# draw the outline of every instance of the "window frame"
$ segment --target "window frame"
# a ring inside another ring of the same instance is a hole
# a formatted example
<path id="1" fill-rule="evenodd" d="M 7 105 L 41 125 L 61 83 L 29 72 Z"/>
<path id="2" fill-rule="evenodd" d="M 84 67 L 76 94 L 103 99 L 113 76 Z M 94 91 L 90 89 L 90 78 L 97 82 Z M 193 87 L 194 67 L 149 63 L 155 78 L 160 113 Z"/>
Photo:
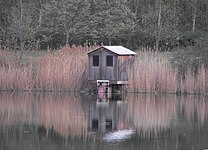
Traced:
<path id="1" fill-rule="evenodd" d="M 114 59 L 113 55 L 107 55 L 106 58 L 106 67 L 113 67 L 114 65 Z"/>
<path id="2" fill-rule="evenodd" d="M 99 67 L 100 65 L 100 56 L 98 55 L 92 55 L 92 66 L 95 67 Z M 97 58 L 96 59 L 96 57 L 97 57 Z"/>

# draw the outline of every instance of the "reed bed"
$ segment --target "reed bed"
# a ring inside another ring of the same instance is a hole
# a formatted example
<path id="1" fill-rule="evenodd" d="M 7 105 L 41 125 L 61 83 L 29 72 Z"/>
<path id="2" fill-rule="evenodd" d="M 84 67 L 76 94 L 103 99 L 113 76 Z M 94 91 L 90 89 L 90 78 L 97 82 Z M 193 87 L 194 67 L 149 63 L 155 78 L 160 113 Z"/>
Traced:
<path id="1" fill-rule="evenodd" d="M 86 70 L 87 72 L 87 54 L 88 48 L 86 47 L 79 47 L 73 46 L 71 47 L 67 46 L 67 47 L 62 48 L 55 53 L 47 53 L 39 62 L 36 70 L 37 72 L 35 81 L 35 89 L 40 90 L 56 90 L 60 91 L 67 90 L 72 90 L 81 89 L 83 84 L 87 79 Z"/>
<path id="2" fill-rule="evenodd" d="M 0 56 L 5 59 L 1 59 L 0 66 L 1 71 L 0 74 L 0 90 L 25 90 L 54 91 L 72 91 L 79 90 L 86 87 L 87 75 L 87 51 L 95 47 L 86 47 L 76 46 L 66 46 L 56 51 L 49 51 L 43 56 L 35 61 L 33 60 L 27 60 L 27 63 L 21 64 L 19 62 L 12 59 L 6 59 L 6 56 L 12 56 L 14 53 L 6 51 L 0 51 Z M 4 53 L 11 53 L 7 54 Z"/>
<path id="3" fill-rule="evenodd" d="M 199 68 L 196 72 L 192 71 L 191 67 L 187 67 L 187 70 L 182 77 L 182 75 L 180 75 L 178 68 L 173 66 L 170 62 L 171 54 L 167 52 L 143 51 L 139 51 L 137 54 L 133 68 L 129 72 L 129 91 L 133 92 L 154 93 L 165 93 L 200 94 L 206 94 L 207 89 L 208 91 L 206 72 L 204 65 L 199 66 Z"/>
<path id="4" fill-rule="evenodd" d="M 90 47 L 76 46 L 66 46 L 54 51 L 49 51 L 40 58 L 36 59 L 29 57 L 30 59 L 23 63 L 19 60 L 16 59 L 16 53 L 6 50 L 0 50 L 0 90 L 23 90 L 36 91 L 34 90 L 43 91 L 79 91 L 84 89 L 87 90 L 89 84 L 87 84 L 87 52 L 97 47 Z M 177 67 L 175 67 L 170 63 L 171 53 L 167 52 L 162 52 L 147 50 L 142 50 L 137 53 L 133 67 L 128 71 L 129 75 L 129 92 L 159 93 L 177 93 L 206 94 L 208 90 L 208 80 L 206 70 L 204 65 L 198 66 L 198 70 L 193 71 L 192 67 L 187 67 L 186 72 L 182 75 L 180 75 Z"/>

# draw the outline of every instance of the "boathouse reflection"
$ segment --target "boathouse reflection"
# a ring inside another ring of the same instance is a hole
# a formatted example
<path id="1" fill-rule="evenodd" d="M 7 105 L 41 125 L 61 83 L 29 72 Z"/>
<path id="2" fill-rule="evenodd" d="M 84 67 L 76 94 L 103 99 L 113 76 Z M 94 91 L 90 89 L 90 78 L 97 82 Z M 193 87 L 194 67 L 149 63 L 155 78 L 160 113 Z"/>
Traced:
<path id="1" fill-rule="evenodd" d="M 198 126 L 203 126 L 208 114 L 208 101 L 203 97 L 192 96 L 182 97 L 172 96 L 138 95 L 139 96 L 131 95 L 127 96 L 126 99 L 120 100 L 105 99 L 104 101 L 91 96 L 88 99 L 85 95 L 84 100 L 80 95 L 67 94 L 63 94 L 19 93 L 16 94 L 2 93 L 0 95 L 0 128 L 5 130 L 14 130 L 16 133 L 15 125 L 21 133 L 30 132 L 40 132 L 44 131 L 45 135 L 55 133 L 63 137 L 80 138 L 84 138 L 92 136 L 92 132 L 103 134 L 112 131 L 126 129 L 132 129 L 136 130 L 138 136 L 142 137 L 148 137 L 153 134 L 163 133 L 164 131 L 168 131 L 173 128 L 180 128 L 180 126 L 184 125 L 189 126 L 190 122 L 193 126 L 194 122 Z M 183 124 L 181 123 L 183 119 Z"/>
<path id="2" fill-rule="evenodd" d="M 97 102 L 93 101 L 89 104 L 88 119 L 88 123 L 89 131 L 98 131 L 102 133 L 104 133 L 107 131 L 111 131 L 120 129 L 131 128 L 131 124 L 130 124 L 127 116 L 126 116 L 128 108 L 128 102 L 125 100 L 119 101 L 106 99 L 104 100 L 97 99 Z"/>
<path id="3" fill-rule="evenodd" d="M 109 131 L 117 130 L 122 129 L 135 129 L 139 135 L 144 136 L 149 136 L 156 133 L 163 132 L 166 130 L 168 131 L 170 128 L 180 126 L 180 122 L 185 119 L 187 126 L 190 122 L 194 122 L 199 125 L 202 125 L 207 118 L 208 110 L 208 101 L 205 100 L 205 97 L 195 96 L 194 95 L 188 96 L 183 96 L 179 97 L 174 95 L 165 96 L 155 95 L 128 95 L 126 100 L 105 100 L 103 101 L 97 100 L 97 102 L 93 101 L 89 104 L 88 119 L 88 123 L 89 131 L 99 131 L 102 133 Z"/>

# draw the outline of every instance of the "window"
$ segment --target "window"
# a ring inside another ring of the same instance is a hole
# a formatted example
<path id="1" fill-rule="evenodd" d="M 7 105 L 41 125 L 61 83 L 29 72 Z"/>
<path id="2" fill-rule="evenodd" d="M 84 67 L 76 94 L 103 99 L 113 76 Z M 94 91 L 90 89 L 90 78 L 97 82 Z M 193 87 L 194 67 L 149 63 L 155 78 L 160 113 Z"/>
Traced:
<path id="1" fill-rule="evenodd" d="M 97 128 L 98 130 L 99 123 L 97 119 L 92 119 L 92 129 L 96 130 Z"/>
<path id="2" fill-rule="evenodd" d="M 113 65 L 113 56 L 107 55 L 106 60 L 106 64 L 107 66 L 112 67 Z"/>
<path id="3" fill-rule="evenodd" d="M 93 66 L 99 66 L 99 55 L 93 55 Z"/>

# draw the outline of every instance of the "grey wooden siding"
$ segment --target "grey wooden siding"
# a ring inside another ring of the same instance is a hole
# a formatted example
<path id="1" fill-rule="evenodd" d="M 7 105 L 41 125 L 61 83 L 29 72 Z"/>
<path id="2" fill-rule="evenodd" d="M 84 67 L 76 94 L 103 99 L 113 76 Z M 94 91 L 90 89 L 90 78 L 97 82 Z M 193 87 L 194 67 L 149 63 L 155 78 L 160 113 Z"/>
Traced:
<path id="1" fill-rule="evenodd" d="M 115 54 L 103 48 L 101 48 L 101 49 L 91 53 L 88 56 L 89 60 L 88 58 L 89 67 L 88 65 L 89 75 L 89 80 L 117 80 L 117 66 L 118 68 L 117 61 L 117 54 Z M 106 60 L 107 55 L 113 56 L 113 66 L 111 67 L 109 67 L 105 64 L 107 63 Z M 93 55 L 99 55 L 99 62 L 100 62 L 99 66 L 93 66 Z"/>
<path id="2" fill-rule="evenodd" d="M 102 54 L 102 69 L 103 71 L 102 76 L 103 74 L 103 79 L 110 80 L 117 80 L 117 71 L 114 70 L 117 70 L 117 56 L 118 58 L 117 54 L 115 54 L 105 49 L 103 49 Z M 106 55 L 113 56 L 113 66 L 109 66 L 111 67 L 107 66 L 106 57 L 108 56 Z"/>
<path id="3" fill-rule="evenodd" d="M 101 77 L 101 53 L 97 52 L 93 53 L 93 55 L 92 55 L 89 55 L 88 57 L 88 61 L 89 67 L 88 65 L 89 70 L 88 68 L 89 72 L 89 80 L 99 80 Z M 98 55 L 99 57 L 99 66 L 93 66 L 93 56 L 94 55 Z"/>
<path id="4" fill-rule="evenodd" d="M 129 69 L 131 66 L 133 58 L 133 56 L 120 56 L 102 47 L 100 49 L 88 54 L 88 61 L 89 67 L 88 65 L 89 75 L 89 80 L 105 80 L 122 81 L 128 81 L 128 73 Z M 107 55 L 113 56 L 113 66 L 107 66 L 107 64 L 106 59 Z M 99 66 L 93 66 L 93 55 L 99 55 Z"/>

